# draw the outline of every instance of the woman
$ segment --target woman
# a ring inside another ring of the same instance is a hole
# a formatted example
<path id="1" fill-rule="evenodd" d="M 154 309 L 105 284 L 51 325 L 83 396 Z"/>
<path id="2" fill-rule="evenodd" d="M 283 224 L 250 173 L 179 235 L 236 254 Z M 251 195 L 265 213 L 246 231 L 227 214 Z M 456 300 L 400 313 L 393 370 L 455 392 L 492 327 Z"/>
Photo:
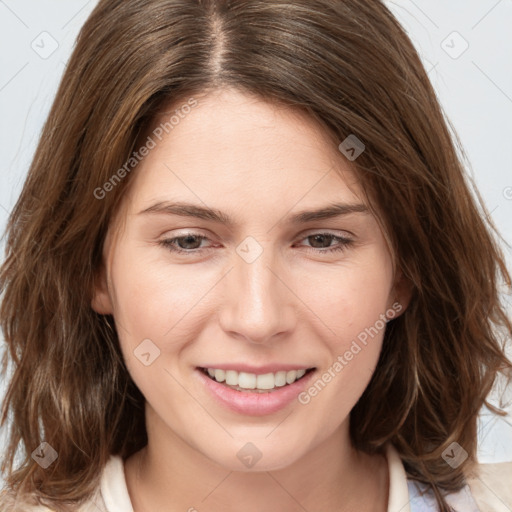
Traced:
<path id="1" fill-rule="evenodd" d="M 7 510 L 201 511 L 262 510 L 466 511 L 507 502 L 503 485 L 512 468 L 507 464 L 489 469 L 477 464 L 477 416 L 499 374 L 509 378 L 512 364 L 503 352 L 512 326 L 499 300 L 499 280 L 511 281 L 493 231 L 473 197 L 434 93 L 410 40 L 383 4 L 372 1 L 209 1 L 103 0 L 96 7 L 81 32 L 41 138 L 26 184 L 9 222 L 7 256 L 0 275 L 4 297 L 0 316 L 14 371 L 4 405 L 4 421 L 11 412 L 13 421 L 5 470 L 9 491 L 3 499 Z M 14 454 L 20 442 L 26 454 L 14 471 Z"/>

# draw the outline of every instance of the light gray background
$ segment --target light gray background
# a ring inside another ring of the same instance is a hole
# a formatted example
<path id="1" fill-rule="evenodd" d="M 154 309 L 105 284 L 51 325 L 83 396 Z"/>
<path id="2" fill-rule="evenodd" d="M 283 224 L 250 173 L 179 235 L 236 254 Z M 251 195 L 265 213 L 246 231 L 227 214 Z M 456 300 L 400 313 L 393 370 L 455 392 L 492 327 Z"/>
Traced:
<path id="1" fill-rule="evenodd" d="M 494 222 L 508 243 L 512 242 L 512 99 L 512 0 L 394 0 L 387 3 L 409 34 L 420 54 L 446 114 L 459 134 L 470 163 L 468 170 L 473 176 Z M 96 4 L 97 0 L 0 0 L 0 227 L 2 234 L 9 213 L 19 194 L 43 124 L 80 27 Z M 512 407 L 506 418 L 492 416 L 482 410 L 479 435 L 479 457 L 481 461 L 512 461 Z M 512 265 L 511 250 L 504 245 L 510 269 Z M 0 436 L 0 458 L 5 442 Z M 4 393 L 5 383 L 0 383 L 0 396 Z M 512 400 L 512 392 L 508 390 L 507 396 Z"/>

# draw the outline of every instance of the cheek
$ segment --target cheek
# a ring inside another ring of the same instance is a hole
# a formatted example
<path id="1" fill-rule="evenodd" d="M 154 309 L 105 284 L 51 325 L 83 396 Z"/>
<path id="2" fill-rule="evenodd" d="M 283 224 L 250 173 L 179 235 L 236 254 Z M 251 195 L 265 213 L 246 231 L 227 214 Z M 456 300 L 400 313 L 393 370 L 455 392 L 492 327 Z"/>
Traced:
<path id="1" fill-rule="evenodd" d="M 153 350 L 160 355 L 151 365 L 152 369 L 165 364 L 169 369 L 177 358 L 200 334 L 208 317 L 209 291 L 213 289 L 218 279 L 218 269 L 204 269 L 199 273 L 197 265 L 188 264 L 178 265 L 169 263 L 165 258 L 165 253 L 148 255 L 149 251 L 139 251 L 135 248 L 119 250 L 111 268 L 111 281 L 115 283 L 114 295 L 115 309 L 114 315 L 121 345 L 127 366 L 135 378 L 142 368 L 136 356 L 141 351 L 140 344 L 144 341 L 151 350 L 152 345 L 144 340 L 150 340 L 158 348 Z"/>
<path id="2" fill-rule="evenodd" d="M 141 336 L 145 337 L 156 336 L 166 327 L 170 329 L 174 309 L 169 306 L 179 300 L 179 278 L 170 280 L 154 269 L 142 263 L 136 266 L 132 266 L 129 261 L 121 261 L 113 274 L 113 279 L 116 284 L 115 293 L 116 301 L 116 309 L 115 313 L 116 321 L 120 323 L 131 336 L 136 338 Z"/>
<path id="3" fill-rule="evenodd" d="M 116 284 L 114 289 L 115 305 L 114 315 L 122 353 L 129 373 L 137 386 L 150 404 L 167 402 L 174 408 L 180 406 L 185 397 L 173 376 L 177 376 L 171 363 L 184 350 L 193 331 L 189 319 L 197 319 L 198 308 L 193 308 L 203 294 L 192 278 L 194 273 L 192 265 L 179 268 L 149 258 L 137 253 L 136 249 L 126 250 L 118 252 L 111 268 L 111 281 Z"/>
<path id="4" fill-rule="evenodd" d="M 125 324 L 131 336 L 153 336 L 157 338 L 161 338 L 172 329 L 183 318 L 189 313 L 200 298 L 204 288 L 205 284 L 203 279 L 198 279 L 197 270 L 193 265 L 171 265 L 165 261 L 165 252 L 149 255 L 150 251 L 144 251 L 135 249 L 119 251 L 111 272 L 112 280 L 116 285 L 114 290 L 116 307 L 116 319 Z"/>
<path id="5" fill-rule="evenodd" d="M 333 274 L 327 282 L 317 281 L 317 287 L 311 287 L 312 292 L 308 297 L 312 305 L 311 309 L 318 313 L 323 325 L 321 337 L 327 349 L 326 356 L 323 360 L 318 376 L 299 398 L 299 402 L 309 408 L 310 414 L 322 418 L 327 432 L 333 430 L 346 418 L 365 390 L 375 370 L 380 354 L 386 325 L 385 318 L 392 278 L 391 271 L 383 264 L 353 267 L 346 267 Z"/>
<path id="6" fill-rule="evenodd" d="M 389 303 L 389 296 L 392 285 L 392 272 L 390 263 L 377 253 L 370 253 L 365 261 L 348 261 L 342 265 L 320 274 L 312 273 L 302 276 L 299 289 L 303 290 L 304 301 L 321 321 L 326 330 L 327 338 L 331 347 L 341 350 L 361 333 L 360 338 L 365 338 L 364 333 L 376 325 L 380 331 L 384 326 L 380 316 L 385 313 Z"/>
<path id="7" fill-rule="evenodd" d="M 382 342 L 386 326 L 385 315 L 389 302 L 389 296 L 392 286 L 392 269 L 390 260 L 386 258 L 386 253 L 376 250 L 366 252 L 367 258 L 348 261 L 322 275 L 322 279 L 312 273 L 303 280 L 303 289 L 308 290 L 304 300 L 322 321 L 322 333 L 318 334 L 324 342 L 327 350 L 319 377 L 304 397 L 304 404 L 314 400 L 318 407 L 327 403 L 333 404 L 333 425 L 344 418 L 355 404 L 368 384 L 377 364 L 382 346 Z"/>

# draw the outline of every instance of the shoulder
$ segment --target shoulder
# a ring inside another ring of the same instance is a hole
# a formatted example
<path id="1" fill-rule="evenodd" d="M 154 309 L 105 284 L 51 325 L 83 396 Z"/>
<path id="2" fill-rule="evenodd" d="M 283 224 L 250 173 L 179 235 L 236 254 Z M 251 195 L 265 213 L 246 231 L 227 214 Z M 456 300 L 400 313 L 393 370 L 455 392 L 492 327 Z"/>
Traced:
<path id="1" fill-rule="evenodd" d="M 468 512 L 510 512 L 512 508 L 512 462 L 505 463 L 477 464 L 471 473 L 466 479 L 466 484 L 463 488 L 456 492 L 446 494 L 445 498 L 447 502 L 454 510 Z M 412 479 L 407 479 L 410 503 L 410 512 L 438 511 L 434 494 L 430 488 Z"/>
<path id="2" fill-rule="evenodd" d="M 54 508 L 38 504 L 34 496 L 19 496 L 12 492 L 5 490 L 0 492 L 0 512 L 57 512 Z M 93 496 L 84 502 L 72 508 L 73 512 L 108 512 L 101 497 L 99 486 L 93 495 Z"/>
<path id="3" fill-rule="evenodd" d="M 457 492 L 444 493 L 446 501 L 455 511 L 474 512 L 512 512 L 512 461 L 502 463 L 477 463 L 466 478 L 466 485 Z M 406 474 L 401 458 L 393 445 L 389 442 L 386 447 L 386 453 L 389 465 L 390 483 L 390 492 L 388 512 L 439 512 L 433 491 L 430 487 L 413 479 Z"/>
<path id="4" fill-rule="evenodd" d="M 22 497 L 17 495 L 11 491 L 5 489 L 0 492 L 0 510 L 3 512 L 52 512 L 51 509 L 37 504 L 34 498 L 30 496 L 26 496 Z"/>
<path id="5" fill-rule="evenodd" d="M 421 483 L 412 479 L 408 479 L 409 500 L 410 512 L 439 512 L 439 510 L 434 493 L 431 487 Z M 446 501 L 455 511 L 466 512 L 484 512 L 479 509 L 468 485 L 456 492 L 448 493 L 444 495 Z"/>
<path id="6" fill-rule="evenodd" d="M 482 463 L 478 464 L 467 478 L 467 481 L 472 493 L 480 508 L 480 512 L 510 512 L 512 509 L 512 462 L 503 462 L 501 463 Z"/>
<path id="7" fill-rule="evenodd" d="M 100 481 L 97 487 L 90 498 L 85 501 L 70 508 L 70 512 L 115 512 L 119 511 L 126 512 L 133 512 L 125 480 L 124 467 L 123 459 L 117 455 L 111 455 L 107 463 L 103 469 Z M 0 512 L 56 512 L 53 508 L 44 506 L 37 504 L 34 496 L 20 497 L 6 491 L 0 493 Z"/>

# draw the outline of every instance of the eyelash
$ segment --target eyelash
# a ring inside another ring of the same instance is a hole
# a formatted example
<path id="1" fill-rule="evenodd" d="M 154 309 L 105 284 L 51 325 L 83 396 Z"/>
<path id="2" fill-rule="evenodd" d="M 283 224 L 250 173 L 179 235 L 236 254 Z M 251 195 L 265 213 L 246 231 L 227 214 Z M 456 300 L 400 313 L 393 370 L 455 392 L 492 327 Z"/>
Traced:
<path id="1" fill-rule="evenodd" d="M 330 237 L 334 240 L 339 242 L 339 245 L 330 248 L 318 249 L 311 247 L 307 247 L 308 251 L 312 251 L 317 254 L 330 254 L 345 251 L 353 244 L 353 240 L 335 235 L 331 233 L 321 232 L 308 235 L 301 240 L 317 236 L 325 236 Z M 201 240 L 201 241 L 209 239 L 207 237 L 191 232 L 192 233 L 187 233 L 181 236 L 163 240 L 158 243 L 173 253 L 192 255 L 212 248 L 207 248 L 191 249 L 187 250 L 176 247 L 175 242 L 181 240 L 192 237 Z"/>

